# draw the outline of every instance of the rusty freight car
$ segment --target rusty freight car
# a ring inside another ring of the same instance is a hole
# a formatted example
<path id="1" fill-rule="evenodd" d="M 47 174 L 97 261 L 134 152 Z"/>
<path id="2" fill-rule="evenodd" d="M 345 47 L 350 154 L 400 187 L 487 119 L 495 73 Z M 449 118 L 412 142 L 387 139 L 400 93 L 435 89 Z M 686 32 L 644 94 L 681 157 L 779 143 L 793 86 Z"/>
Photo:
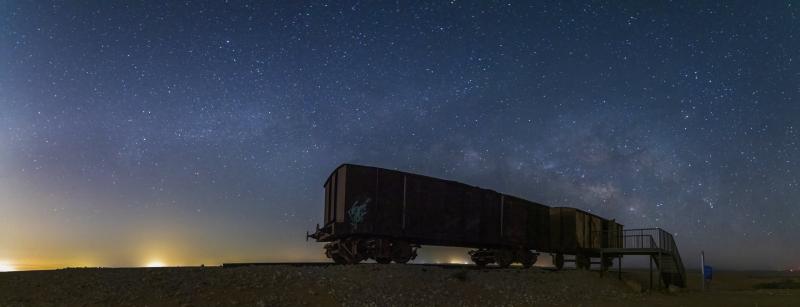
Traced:
<path id="1" fill-rule="evenodd" d="M 606 248 L 623 248 L 621 239 L 623 226 L 614 220 L 608 220 L 579 209 L 566 207 L 552 207 L 550 211 L 550 233 L 551 249 L 547 251 L 553 254 L 553 264 L 559 269 L 563 267 L 565 261 L 564 255 L 575 255 L 573 260 L 578 268 L 589 269 L 592 257 L 601 257 L 600 250 Z M 609 267 L 612 259 L 604 256 L 603 267 Z"/>
<path id="2" fill-rule="evenodd" d="M 535 264 L 538 254 L 533 251 L 550 250 L 550 214 L 549 207 L 519 198 L 457 182 L 386 169 L 349 164 L 342 164 L 325 181 L 325 200 L 324 225 L 308 236 L 320 242 L 327 242 L 324 248 L 326 255 L 337 263 L 353 264 L 370 258 L 380 263 L 404 263 L 416 257 L 416 249 L 422 245 L 454 246 L 476 248 L 469 253 L 472 259 L 478 266 L 493 263 L 505 268 L 513 262 L 521 263 L 525 268 Z"/>

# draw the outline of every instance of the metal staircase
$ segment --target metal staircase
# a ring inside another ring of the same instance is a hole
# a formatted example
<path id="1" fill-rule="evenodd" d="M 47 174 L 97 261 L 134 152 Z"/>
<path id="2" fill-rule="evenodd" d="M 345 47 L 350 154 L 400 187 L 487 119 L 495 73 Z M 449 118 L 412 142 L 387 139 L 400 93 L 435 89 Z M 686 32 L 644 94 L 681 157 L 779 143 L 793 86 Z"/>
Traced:
<path id="1" fill-rule="evenodd" d="M 686 272 L 675 241 L 671 234 L 659 228 L 647 228 L 645 229 L 631 229 L 623 230 L 620 234 L 620 246 L 613 248 L 606 248 L 602 249 L 602 253 L 609 256 L 638 255 L 645 255 L 650 257 L 657 267 L 661 278 L 665 285 L 674 285 L 680 287 L 686 287 Z"/>

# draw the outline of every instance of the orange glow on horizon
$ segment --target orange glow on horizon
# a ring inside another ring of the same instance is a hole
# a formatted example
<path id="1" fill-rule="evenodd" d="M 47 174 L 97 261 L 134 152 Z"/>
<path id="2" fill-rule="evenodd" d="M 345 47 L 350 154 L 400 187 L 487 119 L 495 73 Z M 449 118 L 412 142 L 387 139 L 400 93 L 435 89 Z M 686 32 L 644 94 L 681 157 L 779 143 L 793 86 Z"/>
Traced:
<path id="1" fill-rule="evenodd" d="M 159 260 L 151 260 L 144 266 L 149 267 L 163 267 L 167 266 L 165 263 Z"/>

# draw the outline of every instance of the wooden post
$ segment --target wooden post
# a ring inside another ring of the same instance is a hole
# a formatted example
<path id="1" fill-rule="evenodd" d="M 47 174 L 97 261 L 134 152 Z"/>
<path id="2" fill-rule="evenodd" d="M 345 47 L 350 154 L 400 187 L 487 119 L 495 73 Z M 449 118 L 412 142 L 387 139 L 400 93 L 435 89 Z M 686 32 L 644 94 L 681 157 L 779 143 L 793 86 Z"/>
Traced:
<path id="1" fill-rule="evenodd" d="M 618 259 L 618 279 L 621 280 L 622 280 L 622 255 L 620 255 L 620 257 Z"/>

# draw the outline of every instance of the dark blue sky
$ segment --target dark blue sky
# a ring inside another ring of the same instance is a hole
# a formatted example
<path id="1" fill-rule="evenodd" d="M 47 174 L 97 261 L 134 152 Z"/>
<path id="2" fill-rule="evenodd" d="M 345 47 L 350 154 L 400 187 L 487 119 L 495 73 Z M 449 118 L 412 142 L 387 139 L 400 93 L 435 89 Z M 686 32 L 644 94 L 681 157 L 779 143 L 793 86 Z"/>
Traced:
<path id="1" fill-rule="evenodd" d="M 304 233 L 322 220 L 324 180 L 337 164 L 348 162 L 394 168 L 473 184 L 555 206 L 573 206 L 619 220 L 629 228 L 662 227 L 674 233 L 685 258 L 692 259 L 702 248 L 717 265 L 734 268 L 783 268 L 800 266 L 796 236 L 800 229 L 800 103 L 799 5 L 788 1 L 742 3 L 630 1 L 579 3 L 476 2 L 413 2 L 209 3 L 93 1 L 64 3 L 3 1 L 0 5 L 0 259 L 21 267 L 83 265 L 138 265 L 157 260 L 173 265 L 245 260 L 302 260 L 323 258 L 320 245 L 303 242 Z"/>

